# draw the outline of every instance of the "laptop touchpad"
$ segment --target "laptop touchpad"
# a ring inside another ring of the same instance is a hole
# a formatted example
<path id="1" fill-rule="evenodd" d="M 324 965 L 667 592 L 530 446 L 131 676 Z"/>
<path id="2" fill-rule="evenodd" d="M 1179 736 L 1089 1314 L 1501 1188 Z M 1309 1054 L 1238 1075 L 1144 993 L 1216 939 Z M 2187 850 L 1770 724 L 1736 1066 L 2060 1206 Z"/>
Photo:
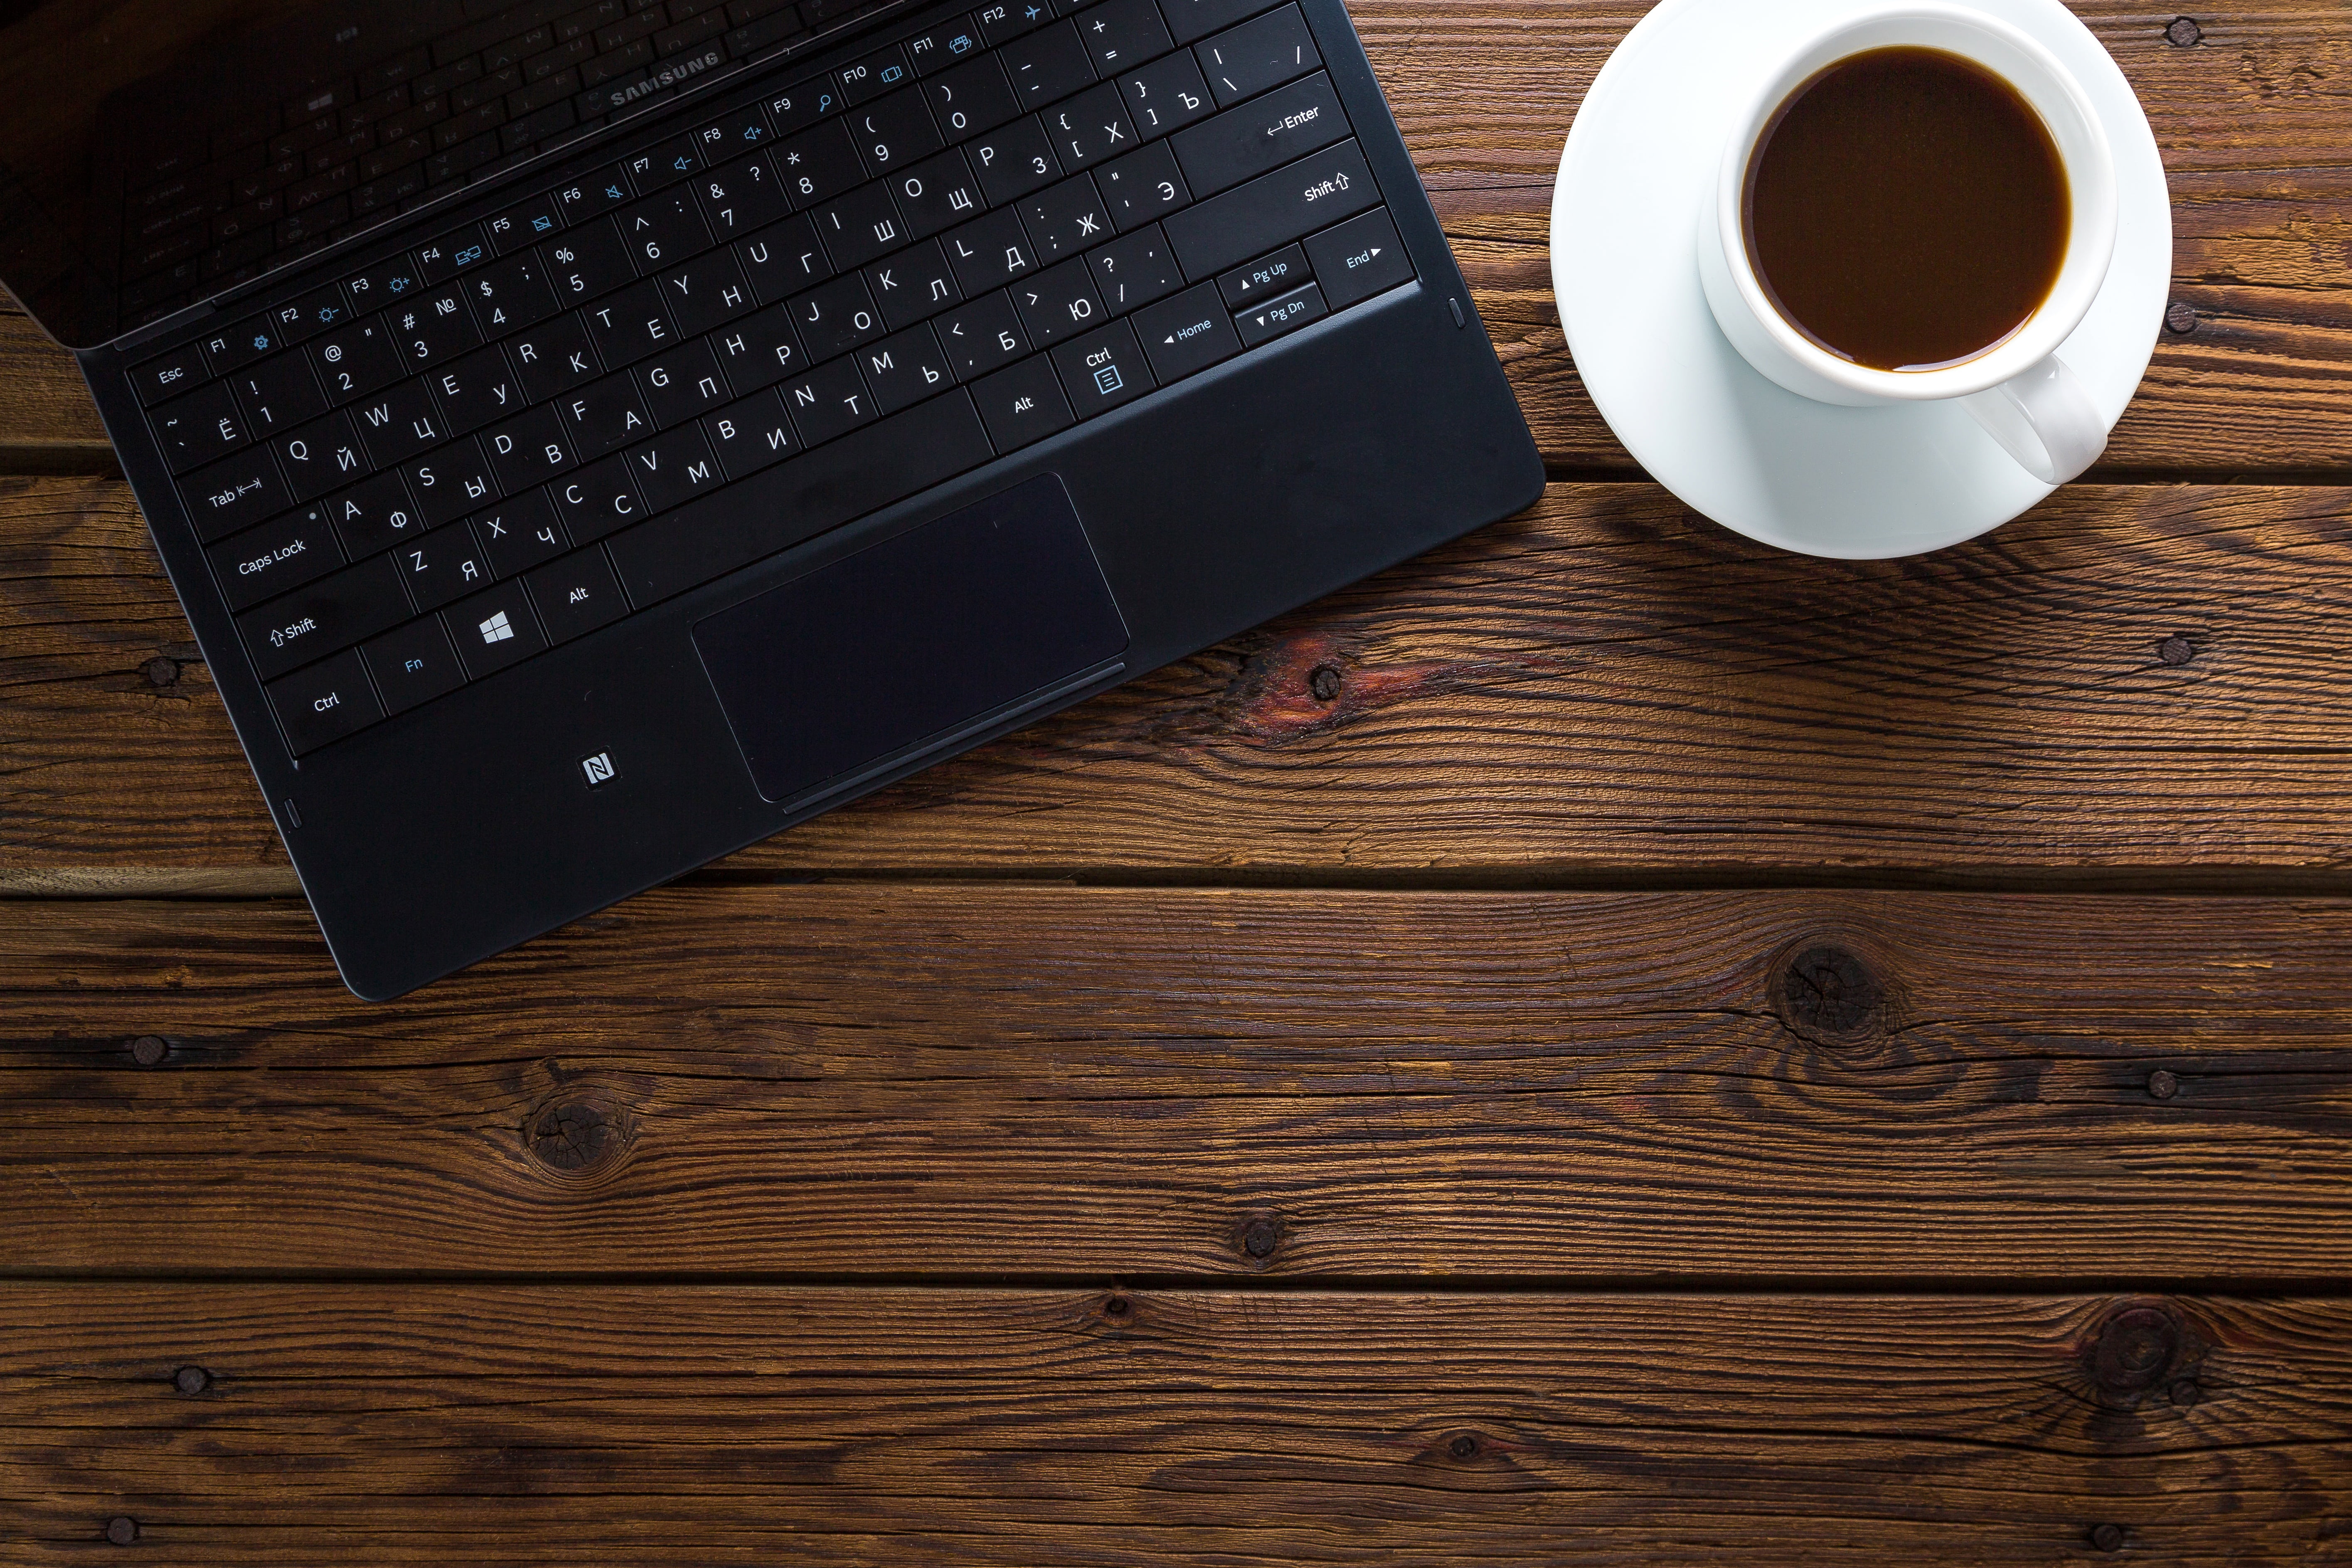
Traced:
<path id="1" fill-rule="evenodd" d="M 1049 474 L 835 563 L 698 624 L 694 639 L 761 795 L 772 802 L 789 801 L 815 786 L 963 727 L 1119 658 L 1129 637 L 1064 485 Z"/>

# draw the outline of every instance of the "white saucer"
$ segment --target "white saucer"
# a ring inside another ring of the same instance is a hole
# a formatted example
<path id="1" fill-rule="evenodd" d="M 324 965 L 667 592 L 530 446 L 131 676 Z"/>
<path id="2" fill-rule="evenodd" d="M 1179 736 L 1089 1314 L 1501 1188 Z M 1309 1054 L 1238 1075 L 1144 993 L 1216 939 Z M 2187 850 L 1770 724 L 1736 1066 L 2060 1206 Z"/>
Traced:
<path id="1" fill-rule="evenodd" d="M 1759 542 L 1814 555 L 1865 560 L 1920 553 L 1970 539 L 2012 519 L 2049 495 L 1954 403 L 1862 409 L 1819 405 L 1769 383 L 1738 356 L 1716 324 L 1701 287 L 1695 247 L 1732 117 L 1750 89 L 1753 65 L 1792 30 L 1827 26 L 1874 0 L 1664 0 L 1625 38 L 1588 92 L 1566 144 L 1556 191 L 1550 238 L 1556 294 L 1578 372 L 1612 430 L 1647 471 L 1694 510 Z M 1972 0 L 2040 40 L 2074 72 L 2100 114 L 2117 160 L 2119 224 L 2114 264 L 2097 301 L 2061 352 L 2113 426 L 2135 392 L 2152 356 L 2168 297 L 2172 244 L 2168 191 L 2158 147 L 2137 99 L 2105 47 L 2058 0 Z"/>

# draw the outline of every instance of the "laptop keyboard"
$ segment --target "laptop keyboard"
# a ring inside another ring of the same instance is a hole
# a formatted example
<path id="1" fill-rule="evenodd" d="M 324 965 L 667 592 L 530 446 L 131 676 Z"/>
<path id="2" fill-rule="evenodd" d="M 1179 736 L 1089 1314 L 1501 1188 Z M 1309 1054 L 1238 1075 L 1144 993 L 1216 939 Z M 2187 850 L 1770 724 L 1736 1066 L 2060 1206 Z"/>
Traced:
<path id="1" fill-rule="evenodd" d="M 292 751 L 299 756 L 1191 376 L 1415 277 L 1297 5 L 1255 0 L 1033 0 L 984 6 L 635 151 L 594 177 L 562 185 L 141 364 L 129 373 Z"/>

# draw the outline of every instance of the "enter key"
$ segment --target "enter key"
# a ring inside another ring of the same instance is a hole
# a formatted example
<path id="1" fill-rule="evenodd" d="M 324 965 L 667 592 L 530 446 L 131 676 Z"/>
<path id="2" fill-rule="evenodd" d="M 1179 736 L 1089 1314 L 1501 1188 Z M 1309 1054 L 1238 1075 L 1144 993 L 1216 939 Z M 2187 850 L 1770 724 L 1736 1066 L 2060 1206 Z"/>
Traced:
<path id="1" fill-rule="evenodd" d="M 1267 173 L 1349 136 L 1352 131 L 1328 75 L 1320 72 L 1180 132 L 1171 142 L 1186 180 L 1196 197 L 1207 197 Z"/>

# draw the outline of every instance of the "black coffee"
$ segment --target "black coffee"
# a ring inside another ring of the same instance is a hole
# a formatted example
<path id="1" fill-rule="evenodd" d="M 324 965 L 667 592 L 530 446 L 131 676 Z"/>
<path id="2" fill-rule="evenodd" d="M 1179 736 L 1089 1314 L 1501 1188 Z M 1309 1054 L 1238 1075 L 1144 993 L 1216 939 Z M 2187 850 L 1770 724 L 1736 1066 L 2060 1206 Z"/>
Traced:
<path id="1" fill-rule="evenodd" d="M 2037 112 L 2014 89 L 1983 68 L 1955 55 L 1919 47 L 1866 51 L 1832 65 L 1795 91 L 1766 132 L 1749 165 L 1744 201 L 1750 262 L 1784 318 L 1820 345 L 1861 365 L 1884 370 L 1926 370 L 1966 360 L 2002 342 L 2025 323 L 2054 288 L 2070 238 L 2071 202 L 2058 150 Z"/>

